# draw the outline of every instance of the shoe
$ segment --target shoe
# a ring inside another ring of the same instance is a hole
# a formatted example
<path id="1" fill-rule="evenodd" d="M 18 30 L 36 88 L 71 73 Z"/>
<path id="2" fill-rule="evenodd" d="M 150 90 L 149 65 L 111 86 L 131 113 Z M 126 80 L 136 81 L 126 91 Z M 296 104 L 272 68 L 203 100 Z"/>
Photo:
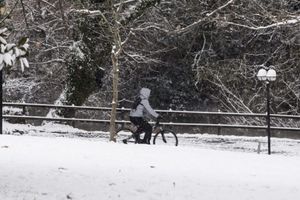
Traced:
<path id="1" fill-rule="evenodd" d="M 140 144 L 146 144 L 147 143 L 144 139 L 140 141 Z"/>
<path id="2" fill-rule="evenodd" d="M 150 142 L 145 140 L 142 140 L 140 144 L 146 144 L 150 145 Z"/>
<path id="3" fill-rule="evenodd" d="M 139 134 L 135 134 L 134 136 L 135 142 L 136 143 L 138 144 L 142 142 L 141 141 Z"/>
<path id="4" fill-rule="evenodd" d="M 137 144 L 141 144 L 143 142 L 139 139 L 136 139 L 135 142 Z"/>

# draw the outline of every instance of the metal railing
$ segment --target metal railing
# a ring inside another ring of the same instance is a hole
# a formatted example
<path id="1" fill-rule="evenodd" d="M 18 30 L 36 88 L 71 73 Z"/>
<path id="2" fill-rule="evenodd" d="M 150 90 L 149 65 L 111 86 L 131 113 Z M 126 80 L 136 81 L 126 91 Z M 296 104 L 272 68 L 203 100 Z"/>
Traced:
<path id="1" fill-rule="evenodd" d="M 56 118 L 40 116 L 31 116 L 25 115 L 25 111 L 27 107 L 53 108 L 60 109 L 69 109 L 82 110 L 105 111 L 111 111 L 111 107 L 102 107 L 80 106 L 59 105 L 45 104 L 21 103 L 14 103 L 4 102 L 2 106 L 19 107 L 23 108 L 23 115 L 3 115 L 3 118 L 10 119 L 38 120 L 49 121 L 81 122 L 102 123 L 109 123 L 111 120 L 103 119 L 95 119 L 73 118 Z M 266 118 L 268 114 L 252 113 L 241 113 L 219 112 L 195 111 L 164 110 L 155 110 L 160 113 L 176 114 L 197 115 L 206 116 L 229 117 L 253 117 Z M 161 124 L 169 126 L 180 126 L 184 127 L 188 126 L 199 127 L 229 128 L 254 129 L 267 129 L 267 125 L 250 125 L 238 124 L 204 123 L 193 123 L 171 122 L 161 122 Z M 287 115 L 271 114 L 271 118 L 292 119 L 300 120 L 300 115 Z M 300 132 L 300 127 L 285 127 L 271 126 L 271 130 L 296 131 Z M 118 108 L 117 111 L 122 115 L 127 112 L 131 110 L 127 108 Z M 121 120 L 116 120 L 116 123 L 131 123 L 127 121 L 122 116 Z"/>

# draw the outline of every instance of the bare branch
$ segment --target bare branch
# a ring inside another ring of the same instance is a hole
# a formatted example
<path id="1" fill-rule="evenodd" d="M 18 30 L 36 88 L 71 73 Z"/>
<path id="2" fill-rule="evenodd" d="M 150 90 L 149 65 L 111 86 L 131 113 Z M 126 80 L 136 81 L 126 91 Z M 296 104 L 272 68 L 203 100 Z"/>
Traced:
<path id="1" fill-rule="evenodd" d="M 41 0 L 41 1 L 50 6 L 54 8 L 56 8 L 55 5 L 52 4 L 45 0 Z"/>
<path id="2" fill-rule="evenodd" d="M 200 19 L 197 21 L 185 27 L 175 31 L 175 32 L 181 34 L 179 33 L 183 33 L 193 28 L 198 25 L 204 21 L 208 18 L 212 16 L 219 11 L 223 9 L 235 1 L 233 0 L 229 0 L 227 3 L 221 6 L 210 13 L 206 14 L 206 16 L 204 18 Z"/>
<path id="3" fill-rule="evenodd" d="M 298 23 L 300 23 L 300 16 L 298 16 L 298 17 L 280 22 L 278 22 L 264 26 L 250 26 L 242 24 L 234 23 L 235 22 L 224 21 L 220 23 L 222 23 L 224 24 L 237 26 L 253 30 L 261 30 L 273 28 L 284 26 L 290 25 L 294 25 Z"/>
<path id="4" fill-rule="evenodd" d="M 52 60 L 51 60 L 43 62 L 30 62 L 30 65 L 42 65 L 52 63 L 56 63 L 54 62 L 59 63 L 65 63 L 65 60 L 63 59 L 54 59 Z"/>
<path id="5" fill-rule="evenodd" d="M 99 15 L 103 15 L 101 11 L 99 10 L 95 10 L 81 9 L 72 9 L 68 12 L 72 13 L 70 12 L 74 12 L 82 14 Z"/>

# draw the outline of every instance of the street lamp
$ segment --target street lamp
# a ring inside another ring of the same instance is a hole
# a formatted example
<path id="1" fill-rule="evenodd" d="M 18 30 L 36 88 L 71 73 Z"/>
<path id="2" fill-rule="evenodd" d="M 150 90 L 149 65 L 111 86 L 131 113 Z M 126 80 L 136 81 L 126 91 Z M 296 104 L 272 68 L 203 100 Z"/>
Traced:
<path id="1" fill-rule="evenodd" d="M 3 67 L 0 71 L 0 81 L 1 85 L 0 96 L 0 108 L 1 106 L 0 111 L 0 134 L 3 134 L 3 112 L 2 114 L 3 110 Z"/>
<path id="2" fill-rule="evenodd" d="M 271 139 L 270 122 L 270 82 L 276 80 L 276 76 L 277 76 L 276 72 L 273 68 L 273 66 L 270 66 L 270 69 L 267 71 L 263 68 L 258 71 L 257 76 L 260 81 L 265 81 L 267 86 L 267 126 L 268 144 L 268 154 L 271 154 Z"/>

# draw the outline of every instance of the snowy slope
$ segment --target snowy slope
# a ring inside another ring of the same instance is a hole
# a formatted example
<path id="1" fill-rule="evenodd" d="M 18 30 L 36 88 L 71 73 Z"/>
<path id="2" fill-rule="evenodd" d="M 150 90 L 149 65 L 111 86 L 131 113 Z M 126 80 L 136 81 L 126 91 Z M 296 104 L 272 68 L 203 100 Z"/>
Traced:
<path id="1" fill-rule="evenodd" d="M 80 200 L 131 199 L 158 199 L 169 200 L 180 199 L 190 200 L 194 199 L 209 200 L 239 200 L 248 199 L 297 200 L 300 195 L 300 156 L 273 155 L 215 150 L 184 146 L 170 147 L 149 145 L 128 145 L 105 142 L 97 140 L 85 140 L 78 138 L 72 138 L 52 137 L 0 135 L 0 200 L 52 200 L 75 199 Z"/>

